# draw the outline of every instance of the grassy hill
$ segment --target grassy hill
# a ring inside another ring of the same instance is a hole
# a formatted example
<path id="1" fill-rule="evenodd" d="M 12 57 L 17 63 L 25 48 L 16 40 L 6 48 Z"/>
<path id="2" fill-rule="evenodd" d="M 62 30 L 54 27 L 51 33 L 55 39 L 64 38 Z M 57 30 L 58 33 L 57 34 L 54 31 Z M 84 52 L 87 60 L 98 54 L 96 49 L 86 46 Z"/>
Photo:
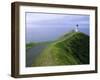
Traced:
<path id="1" fill-rule="evenodd" d="M 62 65 L 69 65 L 84 64 L 89 64 L 89 36 L 83 33 L 79 32 L 73 32 L 66 34 L 58 39 L 57 41 L 51 43 L 38 57 L 35 62 L 35 63 L 32 64 L 32 66 L 47 66 Z"/>

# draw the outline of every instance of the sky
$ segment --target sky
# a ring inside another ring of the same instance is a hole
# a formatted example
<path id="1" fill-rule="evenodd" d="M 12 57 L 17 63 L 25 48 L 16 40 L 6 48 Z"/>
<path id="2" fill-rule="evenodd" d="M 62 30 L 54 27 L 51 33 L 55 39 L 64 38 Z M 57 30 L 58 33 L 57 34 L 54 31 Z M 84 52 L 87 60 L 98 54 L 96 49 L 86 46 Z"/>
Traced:
<path id="1" fill-rule="evenodd" d="M 26 34 L 25 32 L 26 39 L 26 43 L 35 42 L 39 42 L 52 41 L 57 39 L 61 36 L 62 36 L 66 33 L 70 32 L 71 30 L 75 29 L 75 28 L 78 23 L 79 27 L 79 31 L 84 33 L 88 35 L 89 35 L 89 15 L 81 15 L 77 14 L 79 15 L 71 14 L 59 14 L 43 13 L 38 13 L 26 12 L 25 17 L 26 15 L 25 21 L 26 19 L 26 26 L 25 24 Z"/>

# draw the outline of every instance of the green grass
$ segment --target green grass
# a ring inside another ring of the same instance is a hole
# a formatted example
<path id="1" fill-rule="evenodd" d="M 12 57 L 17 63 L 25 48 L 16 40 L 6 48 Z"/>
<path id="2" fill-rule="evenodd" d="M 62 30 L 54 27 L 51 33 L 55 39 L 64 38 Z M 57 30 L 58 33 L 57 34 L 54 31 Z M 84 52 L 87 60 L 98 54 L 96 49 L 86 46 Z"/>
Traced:
<path id="1" fill-rule="evenodd" d="M 32 64 L 32 66 L 50 66 L 54 65 L 52 66 L 57 65 L 69 65 L 84 64 L 89 64 L 89 36 L 84 34 L 80 32 L 72 32 L 67 34 L 66 34 L 60 38 L 58 38 L 60 39 L 56 41 L 52 43 L 50 43 L 52 44 L 48 46 L 38 57 L 35 62 L 35 63 Z"/>
<path id="2" fill-rule="evenodd" d="M 31 42 L 33 43 L 27 43 L 26 46 L 26 50 L 27 50 L 31 48 L 37 44 L 35 43 Z"/>

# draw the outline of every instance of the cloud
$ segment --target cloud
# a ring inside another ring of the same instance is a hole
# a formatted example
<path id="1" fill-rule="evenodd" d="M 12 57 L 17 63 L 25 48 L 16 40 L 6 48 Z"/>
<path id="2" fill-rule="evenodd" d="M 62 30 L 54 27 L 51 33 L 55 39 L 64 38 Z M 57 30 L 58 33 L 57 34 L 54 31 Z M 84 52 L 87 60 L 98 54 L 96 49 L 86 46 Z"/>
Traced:
<path id="1" fill-rule="evenodd" d="M 26 13 L 26 23 L 27 27 L 32 27 L 36 28 L 37 27 L 41 28 L 49 26 L 47 27 L 54 27 L 55 26 L 56 28 L 57 26 L 57 25 L 61 25 L 62 26 L 58 26 L 59 27 L 65 27 L 76 26 L 76 24 L 82 25 L 83 23 L 83 25 L 88 24 L 89 24 L 89 16 L 87 15 L 76 15 L 72 14 L 74 15 L 70 14 L 72 15 L 68 14 L 64 15 L 66 14 L 54 14 L 40 13 Z"/>

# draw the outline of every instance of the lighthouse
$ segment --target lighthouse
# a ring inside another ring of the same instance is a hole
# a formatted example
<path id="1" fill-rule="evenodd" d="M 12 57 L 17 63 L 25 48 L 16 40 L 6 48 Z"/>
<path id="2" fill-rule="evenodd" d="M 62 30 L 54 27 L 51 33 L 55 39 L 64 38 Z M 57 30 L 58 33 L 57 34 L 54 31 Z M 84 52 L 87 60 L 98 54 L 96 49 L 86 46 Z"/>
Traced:
<path id="1" fill-rule="evenodd" d="M 75 28 L 75 32 L 78 32 L 79 31 L 78 28 L 79 25 L 77 24 Z"/>

